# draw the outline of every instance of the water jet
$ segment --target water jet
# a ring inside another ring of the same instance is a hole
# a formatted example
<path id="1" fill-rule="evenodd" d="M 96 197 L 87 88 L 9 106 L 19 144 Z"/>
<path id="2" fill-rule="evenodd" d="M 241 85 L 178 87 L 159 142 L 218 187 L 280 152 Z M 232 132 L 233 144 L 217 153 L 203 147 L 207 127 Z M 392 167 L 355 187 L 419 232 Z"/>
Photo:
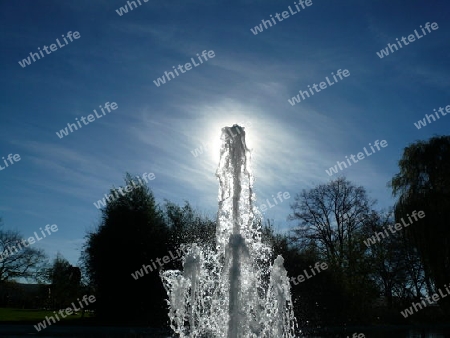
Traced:
<path id="1" fill-rule="evenodd" d="M 283 264 L 284 260 L 279 255 L 271 265 L 270 258 L 273 250 L 261 241 L 260 214 L 254 209 L 253 176 L 250 169 L 250 152 L 246 145 L 244 128 L 236 124 L 231 127 L 222 128 L 220 159 L 216 175 L 219 181 L 219 206 L 217 215 L 216 244 L 214 249 L 198 243 L 182 246 L 186 254 L 183 258 L 183 271 L 171 270 L 161 272 L 161 276 L 168 298 L 170 327 L 181 338 L 276 338 L 294 338 L 297 324 L 293 311 L 289 280 Z"/>

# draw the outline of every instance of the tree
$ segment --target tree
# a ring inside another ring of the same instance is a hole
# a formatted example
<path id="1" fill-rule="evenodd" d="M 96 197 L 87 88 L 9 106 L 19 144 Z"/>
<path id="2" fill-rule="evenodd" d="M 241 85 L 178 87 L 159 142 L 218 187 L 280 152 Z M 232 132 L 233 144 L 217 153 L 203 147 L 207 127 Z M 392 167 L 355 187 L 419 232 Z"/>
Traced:
<path id="1" fill-rule="evenodd" d="M 330 311 L 330 317 L 342 322 L 366 319 L 373 299 L 377 296 L 376 287 L 370 277 L 370 266 L 365 254 L 367 249 L 363 243 L 363 233 L 367 222 L 373 212 L 372 207 L 375 202 L 368 198 L 365 189 L 361 186 L 356 186 L 345 178 L 341 177 L 324 184 L 319 185 L 308 191 L 304 190 L 294 198 L 294 202 L 291 206 L 293 213 L 287 217 L 290 221 L 297 221 L 292 232 L 292 238 L 303 258 L 303 267 L 311 262 L 311 258 L 327 262 L 330 268 L 328 272 L 329 283 L 336 289 L 332 296 L 335 301 L 330 303 L 322 297 L 322 305 Z M 330 296 L 325 289 L 320 292 Z M 320 278 L 325 278 L 326 273 Z M 312 294 L 308 291 L 305 295 Z M 364 313 L 365 317 L 360 317 Z"/>
<path id="2" fill-rule="evenodd" d="M 24 239 L 19 231 L 7 230 L 2 229 L 0 224 L 0 283 L 8 281 L 15 280 L 22 278 L 35 281 L 39 281 L 44 277 L 46 265 L 48 263 L 46 255 L 42 249 L 34 248 Z"/>
<path id="3" fill-rule="evenodd" d="M 168 251 L 167 244 L 169 237 L 168 227 L 164 223 L 162 213 L 156 204 L 153 194 L 147 186 L 139 185 L 132 190 L 124 193 L 114 200 L 110 202 L 101 210 L 102 216 L 101 222 L 98 228 L 87 234 L 87 241 L 84 247 L 82 258 L 92 286 L 96 293 L 96 313 L 99 319 L 110 322 L 143 323 L 154 326 L 158 326 L 167 321 L 167 307 L 165 302 L 166 294 L 159 276 L 158 271 L 151 271 L 151 262 L 166 256 Z M 135 279 L 131 274 L 138 270 L 142 270 L 144 266 L 150 266 L 141 278 Z M 128 173 L 125 178 L 126 185 L 131 187 L 135 183 Z M 114 188 L 110 192 L 116 192 Z"/>
<path id="4" fill-rule="evenodd" d="M 405 148 L 399 163 L 400 172 L 395 175 L 390 183 L 394 197 L 398 197 L 395 207 L 395 217 L 397 221 L 408 216 L 414 210 L 425 212 L 425 217 L 415 222 L 404 230 L 410 237 L 417 249 L 424 265 L 426 280 L 430 281 L 427 286 L 428 292 L 433 292 L 440 288 L 450 281 L 450 229 L 448 225 L 450 220 L 450 180 L 450 136 L 435 136 L 426 141 L 418 141 Z M 439 302 L 450 310 L 450 301 L 444 299 Z"/>
<path id="5" fill-rule="evenodd" d="M 197 211 L 193 209 L 189 202 L 185 201 L 185 203 L 182 207 L 166 200 L 165 203 L 163 212 L 165 221 L 170 230 L 171 236 L 171 246 L 175 248 L 179 247 L 181 244 L 198 243 L 204 243 L 211 247 L 215 247 L 215 240 L 216 222 L 201 214 Z"/>
<path id="6" fill-rule="evenodd" d="M 325 184 L 319 185 L 308 191 L 304 190 L 296 196 L 291 208 L 293 212 L 287 219 L 298 222 L 293 231 L 293 238 L 299 242 L 307 246 L 314 244 L 322 257 L 336 266 L 343 268 L 348 264 L 349 260 L 354 259 L 359 255 L 362 249 L 362 243 L 356 236 L 363 226 L 371 211 L 371 207 L 375 202 L 368 199 L 365 189 L 361 186 L 357 187 L 342 177 Z"/>
<path id="7" fill-rule="evenodd" d="M 49 270 L 49 280 L 51 284 L 51 292 L 52 308 L 59 309 L 67 307 L 70 303 L 75 301 L 80 294 L 81 288 L 81 274 L 80 269 L 71 265 L 62 255 L 58 253 L 54 261 L 52 266 Z"/>
<path id="8" fill-rule="evenodd" d="M 370 266 L 370 276 L 374 280 L 385 299 L 389 308 L 403 305 L 397 301 L 394 305 L 394 297 L 404 302 L 413 298 L 418 298 L 421 294 L 420 290 L 423 285 L 423 267 L 415 249 L 411 244 L 404 231 L 390 232 L 388 236 L 380 241 L 371 245 L 367 250 L 367 256 Z M 371 237 L 376 233 L 383 233 L 389 226 L 393 229 L 395 222 L 391 211 L 388 212 L 372 213 L 371 217 L 367 220 L 364 232 L 366 238 Z"/>
<path id="9" fill-rule="evenodd" d="M 272 250 L 271 262 L 279 255 L 281 255 L 286 259 L 286 255 L 290 249 L 288 236 L 283 234 L 277 233 L 275 232 L 273 220 L 267 219 L 265 221 L 259 220 L 257 227 L 261 229 L 261 239 L 262 243 L 269 245 Z"/>

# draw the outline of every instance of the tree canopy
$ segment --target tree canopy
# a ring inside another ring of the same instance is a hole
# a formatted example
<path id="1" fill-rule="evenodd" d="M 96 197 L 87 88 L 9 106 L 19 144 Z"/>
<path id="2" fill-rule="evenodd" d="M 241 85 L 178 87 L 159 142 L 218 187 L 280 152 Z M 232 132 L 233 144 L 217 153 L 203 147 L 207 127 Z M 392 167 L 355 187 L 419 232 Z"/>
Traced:
<path id="1" fill-rule="evenodd" d="M 428 287 L 435 290 L 450 282 L 450 229 L 449 225 L 450 217 L 448 210 L 450 210 L 450 136 L 437 136 L 425 141 L 418 141 L 406 147 L 399 162 L 400 172 L 395 175 L 390 183 L 394 196 L 399 198 L 394 208 L 396 220 L 404 218 L 414 210 L 423 210 L 426 216 L 405 230 L 416 247 L 424 264 L 425 274 L 433 281 L 434 287 L 430 284 Z M 440 302 L 446 305 L 449 310 L 450 302 L 446 299 Z"/>
<path id="2" fill-rule="evenodd" d="M 167 255 L 167 244 L 169 236 L 168 228 L 164 224 L 162 213 L 156 204 L 153 194 L 147 186 L 141 185 L 108 203 L 101 211 L 102 217 L 99 227 L 94 231 L 88 234 L 83 256 L 86 269 L 92 284 L 97 293 L 96 307 L 99 318 L 106 320 L 131 322 L 140 321 L 157 326 L 167 319 L 164 298 L 164 290 L 157 272 L 149 274 L 137 280 L 133 279 L 131 274 L 145 265 L 150 265 L 152 260 Z M 131 185 L 133 178 L 128 173 L 125 178 L 125 185 Z"/>
<path id="3" fill-rule="evenodd" d="M 34 248 L 25 240 L 19 231 L 11 230 L 4 230 L 0 218 L 0 283 L 13 280 L 24 279 L 32 281 L 39 281 L 43 279 L 45 275 L 45 269 L 48 262 L 47 257 L 42 249 Z"/>

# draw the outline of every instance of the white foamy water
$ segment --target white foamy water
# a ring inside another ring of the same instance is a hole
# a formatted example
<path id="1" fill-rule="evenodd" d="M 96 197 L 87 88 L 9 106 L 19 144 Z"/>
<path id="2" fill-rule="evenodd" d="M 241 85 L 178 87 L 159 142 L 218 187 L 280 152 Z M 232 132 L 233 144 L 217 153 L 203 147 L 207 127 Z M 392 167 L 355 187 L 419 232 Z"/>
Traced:
<path id="1" fill-rule="evenodd" d="M 271 265 L 271 248 L 261 242 L 261 230 L 257 224 L 260 218 L 253 208 L 255 197 L 252 191 L 253 176 L 250 170 L 250 153 L 246 145 L 244 127 L 235 126 L 222 128 L 222 141 L 219 166 L 216 173 L 219 180 L 219 208 L 217 217 L 216 248 L 209 248 L 201 243 L 188 244 L 184 249 L 187 253 L 183 258 L 183 271 L 171 270 L 160 273 L 168 295 L 169 315 L 172 330 L 181 337 L 200 338 L 272 338 L 276 337 L 293 338 L 297 324 L 293 312 L 289 280 L 283 265 L 284 259 L 279 255 Z"/>

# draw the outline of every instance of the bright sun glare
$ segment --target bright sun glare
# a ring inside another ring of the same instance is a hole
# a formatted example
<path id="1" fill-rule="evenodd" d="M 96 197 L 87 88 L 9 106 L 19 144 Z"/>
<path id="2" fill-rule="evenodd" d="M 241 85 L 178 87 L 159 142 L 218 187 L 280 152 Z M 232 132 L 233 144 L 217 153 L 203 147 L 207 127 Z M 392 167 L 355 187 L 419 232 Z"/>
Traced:
<path id="1" fill-rule="evenodd" d="M 221 136 L 223 127 L 231 127 L 235 124 L 237 124 L 244 128 L 246 135 L 246 141 L 247 147 L 251 150 L 253 147 L 253 141 L 255 132 L 253 127 L 251 123 L 248 119 L 242 118 L 227 118 L 220 121 L 216 121 L 212 126 L 210 126 L 211 133 L 207 138 L 211 140 L 210 143 L 211 148 L 209 151 L 211 157 L 214 163 L 218 165 L 220 158 L 220 148 L 222 143 Z"/>

